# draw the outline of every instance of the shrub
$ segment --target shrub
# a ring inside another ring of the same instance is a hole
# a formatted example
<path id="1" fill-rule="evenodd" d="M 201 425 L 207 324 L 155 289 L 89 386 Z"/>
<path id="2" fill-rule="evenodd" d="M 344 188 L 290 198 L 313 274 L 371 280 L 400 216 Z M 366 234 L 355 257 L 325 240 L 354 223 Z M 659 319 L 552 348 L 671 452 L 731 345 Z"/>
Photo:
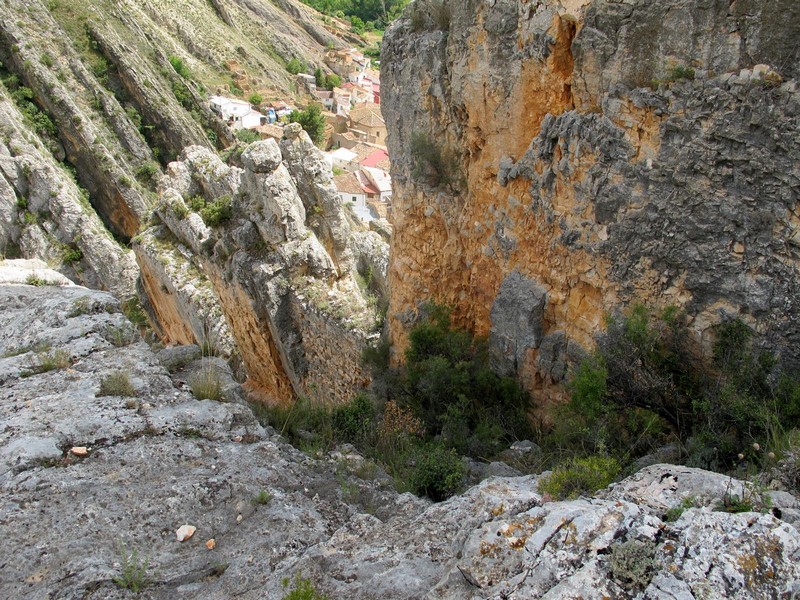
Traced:
<path id="1" fill-rule="evenodd" d="M 656 543 L 649 541 L 630 540 L 626 542 L 612 545 L 610 554 L 609 567 L 612 577 L 620 583 L 626 589 L 633 592 L 644 590 L 650 583 L 655 571 L 656 563 L 655 559 Z"/>
<path id="2" fill-rule="evenodd" d="M 332 413 L 332 424 L 335 436 L 339 439 L 353 443 L 365 440 L 370 429 L 375 415 L 375 410 L 371 399 L 365 394 L 357 394 L 353 400 L 346 404 L 336 407 Z"/>
<path id="3" fill-rule="evenodd" d="M 228 221 L 232 215 L 232 200 L 230 195 L 225 195 L 216 199 L 212 202 L 208 204 L 200 210 L 200 215 L 205 223 L 210 227 L 214 227 Z"/>
<path id="4" fill-rule="evenodd" d="M 605 456 L 591 456 L 584 458 L 574 458 L 556 469 L 550 474 L 540 479 L 538 488 L 540 492 L 556 500 L 573 499 L 583 494 L 590 494 L 609 485 L 619 473 L 621 469 L 619 462 L 613 458 Z"/>
<path id="5" fill-rule="evenodd" d="M 146 183 L 152 182 L 160 172 L 158 165 L 151 161 L 143 164 L 137 168 L 135 174 L 138 179 Z"/>
<path id="6" fill-rule="evenodd" d="M 204 368 L 189 379 L 188 383 L 195 398 L 199 400 L 207 399 L 219 401 L 223 400 L 223 395 L 221 382 L 217 373 L 211 369 Z"/>
<path id="7" fill-rule="evenodd" d="M 493 454 L 508 442 L 530 435 L 530 430 L 527 416 L 529 397 L 514 379 L 498 376 L 491 371 L 484 340 L 474 340 L 466 331 L 452 327 L 448 308 L 429 304 L 425 309 L 430 314 L 409 331 L 409 347 L 406 352 L 406 371 L 399 381 L 390 384 L 389 395 L 397 397 L 401 404 L 412 409 L 430 435 L 442 437 L 443 441 L 460 452 L 483 458 Z"/>
<path id="8" fill-rule="evenodd" d="M 97 396 L 108 396 L 135 397 L 136 393 L 135 389 L 130 381 L 128 374 L 123 371 L 119 370 L 111 373 L 101 379 L 100 386 Z"/>
<path id="9" fill-rule="evenodd" d="M 412 175 L 418 182 L 425 183 L 433 187 L 445 187 L 453 193 L 458 192 L 465 182 L 457 156 L 451 152 L 445 151 L 426 134 L 420 132 L 416 132 L 411 135 L 410 151 L 412 162 Z"/>
<path id="10" fill-rule="evenodd" d="M 289 122 L 298 122 L 308 134 L 311 140 L 314 144 L 318 145 L 324 141 L 326 125 L 321 106 L 317 104 L 312 104 L 302 111 L 293 110 L 289 116 Z"/>
<path id="11" fill-rule="evenodd" d="M 236 138 L 240 141 L 246 143 L 252 143 L 260 139 L 260 135 L 256 131 L 248 129 L 241 129 L 236 132 Z"/>
<path id="12" fill-rule="evenodd" d="M 460 457 L 454 450 L 438 445 L 431 444 L 424 448 L 418 453 L 411 480 L 415 492 L 419 495 L 425 495 L 435 501 L 442 501 L 457 493 L 463 485 L 466 473 L 466 469 Z"/>
<path id="13" fill-rule="evenodd" d="M 185 109 L 190 110 L 194 107 L 194 100 L 190 89 L 181 81 L 173 81 L 171 88 L 176 99 Z"/>
<path id="14" fill-rule="evenodd" d="M 691 81 L 695 79 L 695 70 L 690 67 L 682 65 L 675 65 L 668 69 L 667 80 L 672 82 L 682 80 L 687 80 Z"/>
<path id="15" fill-rule="evenodd" d="M 191 79 L 191 73 L 180 57 L 173 55 L 169 55 L 168 59 L 174 70 L 182 77 L 186 79 Z"/>
<path id="16" fill-rule="evenodd" d="M 128 319 L 132 323 L 140 328 L 148 326 L 149 322 L 147 316 L 142 307 L 138 296 L 133 296 L 121 303 L 121 309 L 123 313 Z"/>
<path id="17" fill-rule="evenodd" d="M 307 65 L 302 61 L 297 58 L 293 58 L 287 63 L 286 67 L 287 71 L 293 75 L 307 72 Z"/>
<path id="18" fill-rule="evenodd" d="M 249 96 L 248 101 L 251 104 L 256 106 L 260 105 L 263 101 L 263 97 L 258 93 L 254 93 Z"/>
<path id="19" fill-rule="evenodd" d="M 260 505 L 268 505 L 272 501 L 273 497 L 270 493 L 263 489 L 261 489 L 254 497 L 252 501 L 253 505 L 257 506 Z"/>
<path id="20" fill-rule="evenodd" d="M 121 571 L 120 575 L 112 579 L 115 584 L 121 588 L 129 590 L 137 594 L 149 583 L 146 573 L 149 566 L 149 558 L 139 558 L 138 551 L 134 548 L 130 553 L 125 549 L 120 547 L 119 551 L 120 555 Z"/>
<path id="21" fill-rule="evenodd" d="M 64 263 L 71 264 L 76 263 L 81 261 L 83 257 L 82 251 L 76 247 L 67 247 L 64 251 L 62 255 L 62 259 Z"/>
<path id="22" fill-rule="evenodd" d="M 65 349 L 58 349 L 51 351 L 38 353 L 32 358 L 30 367 L 25 371 L 21 373 L 21 377 L 26 377 L 59 369 L 65 368 L 70 366 L 72 362 L 70 354 Z"/>
<path id="23" fill-rule="evenodd" d="M 41 277 L 34 273 L 30 273 L 26 278 L 25 283 L 28 285 L 39 287 L 50 285 L 53 285 L 53 282 L 43 277 Z"/>
<path id="24" fill-rule="evenodd" d="M 329 600 L 328 596 L 318 591 L 312 581 L 308 578 L 304 578 L 300 572 L 295 574 L 293 588 L 284 595 L 282 600 Z M 283 588 L 288 588 L 292 580 L 286 578 L 281 581 Z"/>

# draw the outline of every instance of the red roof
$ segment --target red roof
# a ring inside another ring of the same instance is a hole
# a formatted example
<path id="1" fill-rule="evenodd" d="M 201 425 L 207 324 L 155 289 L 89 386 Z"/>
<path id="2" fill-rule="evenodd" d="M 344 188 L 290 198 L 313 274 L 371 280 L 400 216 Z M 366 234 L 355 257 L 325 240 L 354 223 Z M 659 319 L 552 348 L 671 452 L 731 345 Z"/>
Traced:
<path id="1" fill-rule="evenodd" d="M 367 156 L 360 162 L 361 166 L 368 167 L 378 167 L 383 161 L 388 161 L 389 157 L 388 152 L 383 149 L 378 149 Z"/>
<path id="2" fill-rule="evenodd" d="M 371 181 L 367 180 L 362 183 L 362 187 L 367 194 L 372 194 L 379 195 L 380 191 L 377 187 L 373 185 Z"/>

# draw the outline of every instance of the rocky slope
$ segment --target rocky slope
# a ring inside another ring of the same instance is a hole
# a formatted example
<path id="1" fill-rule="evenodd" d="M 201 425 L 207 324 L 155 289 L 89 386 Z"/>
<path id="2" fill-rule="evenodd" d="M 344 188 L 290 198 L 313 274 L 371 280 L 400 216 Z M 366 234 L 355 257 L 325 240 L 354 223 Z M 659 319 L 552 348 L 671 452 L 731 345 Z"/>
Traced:
<path id="1" fill-rule="evenodd" d="M 591 344 L 606 314 L 634 301 L 685 308 L 699 337 L 708 342 L 713 325 L 735 316 L 750 324 L 790 368 L 800 365 L 800 185 L 798 133 L 800 56 L 796 41 L 800 28 L 798 3 L 606 0 L 468 2 L 420 0 L 386 34 L 383 49 L 383 91 L 395 185 L 393 254 L 390 266 L 390 330 L 400 351 L 420 300 L 431 298 L 454 306 L 460 322 L 478 334 L 489 336 L 498 369 L 520 375 L 540 398 L 556 398 L 569 361 Z"/>
<path id="2" fill-rule="evenodd" d="M 359 366 L 361 351 L 377 337 L 380 316 L 368 289 L 358 286 L 358 268 L 373 275 L 376 282 L 384 281 L 388 245 L 375 233 L 358 229 L 332 183 L 332 174 L 322 155 L 298 124 L 288 125 L 280 147 L 273 139 L 252 144 L 239 157 L 243 168 L 226 166 L 215 153 L 201 147 L 188 147 L 160 181 L 155 225 L 136 237 L 134 247 L 142 272 L 141 281 L 151 319 L 161 338 L 168 343 L 209 343 L 228 355 L 235 353 L 241 358 L 249 389 L 269 402 L 288 402 L 301 395 L 323 403 L 346 402 L 369 381 Z M 226 217 L 216 222 L 208 211 L 214 206 L 225 207 Z"/>
<path id="3" fill-rule="evenodd" d="M 221 146 L 231 143 L 231 133 L 211 115 L 204 99 L 208 93 L 248 94 L 259 91 L 265 98 L 291 99 L 297 91 L 284 65 L 295 56 L 313 67 L 321 64 L 327 44 L 341 44 L 306 6 L 295 0 L 276 3 L 259 0 L 212 2 L 181 0 L 166 2 L 110 2 L 98 0 L 78 4 L 64 0 L 6 1 L 5 14 L 14 16 L 0 21 L 0 93 L 17 101 L 23 115 L 6 106 L 0 117 L 6 145 L 19 135 L 8 132 L 28 128 L 24 136 L 29 143 L 46 145 L 42 159 L 59 171 L 58 162 L 73 170 L 94 211 L 101 217 L 106 228 L 124 244 L 137 233 L 152 209 L 154 184 L 161 169 L 188 145 Z M 54 254 L 30 243 L 20 244 L 15 228 L 3 224 L 3 252 L 13 256 L 15 251 L 27 258 L 45 258 Z M 38 187 L 51 187 L 54 196 L 61 187 L 59 177 L 45 179 Z M 42 219 L 55 229 L 61 224 L 42 213 Z M 20 201 L 28 201 L 27 190 L 16 186 Z M 88 249 L 85 258 L 100 262 L 104 256 L 89 256 Z"/>
<path id="4" fill-rule="evenodd" d="M 653 465 L 593 497 L 554 503 L 537 492 L 537 476 L 493 478 L 439 505 L 395 492 L 380 471 L 346 447 L 325 456 L 307 457 L 257 422 L 223 364 L 200 357 L 199 347 L 172 348 L 154 354 L 120 313 L 114 296 L 76 286 L 22 285 L 32 272 L 53 283 L 59 274 L 26 263 L 0 267 L 0 444 L 0 571 L 0 596 L 7 598 L 117 599 L 126 598 L 279 599 L 287 592 L 280 580 L 300 574 L 332 598 L 372 599 L 563 598 L 578 594 L 587 598 L 747 598 L 788 597 L 798 592 L 800 546 L 798 500 L 789 494 L 774 491 L 772 512 L 731 514 L 712 511 L 726 493 L 740 493 L 742 482 L 690 468 Z M 219 373 L 227 402 L 194 399 L 186 388 L 193 374 L 211 371 Z M 108 396 L 108 376 L 122 372 L 132 389 L 113 388 Z M 197 528 L 192 538 L 179 543 L 175 531 L 185 523 Z M 120 586 L 133 580 L 143 584 L 138 596 Z M 667 521 L 667 510 L 688 505 L 677 520 Z M 142 567 L 141 582 L 132 573 Z"/>

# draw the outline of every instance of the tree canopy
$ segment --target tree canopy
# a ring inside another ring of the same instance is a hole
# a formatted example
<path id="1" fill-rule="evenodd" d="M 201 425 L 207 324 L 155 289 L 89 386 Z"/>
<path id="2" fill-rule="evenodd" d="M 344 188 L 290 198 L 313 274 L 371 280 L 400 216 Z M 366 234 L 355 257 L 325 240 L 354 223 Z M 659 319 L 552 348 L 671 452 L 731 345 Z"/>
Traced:
<path id="1" fill-rule="evenodd" d="M 298 122 L 308 134 L 314 144 L 318 145 L 324 140 L 326 124 L 322 109 L 319 104 L 310 104 L 307 109 L 301 111 L 295 110 L 290 113 L 289 118 L 289 122 Z"/>

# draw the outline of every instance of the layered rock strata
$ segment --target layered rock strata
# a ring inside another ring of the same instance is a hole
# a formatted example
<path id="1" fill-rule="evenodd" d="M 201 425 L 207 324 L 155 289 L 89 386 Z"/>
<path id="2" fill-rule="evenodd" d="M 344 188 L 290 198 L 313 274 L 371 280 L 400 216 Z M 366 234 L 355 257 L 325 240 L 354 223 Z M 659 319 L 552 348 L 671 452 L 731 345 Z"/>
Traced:
<path id="1" fill-rule="evenodd" d="M 251 390 L 271 401 L 287 402 L 300 395 L 328 403 L 348 400 L 369 381 L 359 366 L 361 350 L 376 334 L 378 316 L 375 302 L 368 303 L 369 293 L 357 285 L 357 266 L 372 267 L 377 281 L 384 281 L 388 246 L 376 234 L 356 229 L 333 185 L 331 171 L 300 125 L 290 125 L 280 146 L 272 140 L 252 144 L 241 154 L 242 169 L 225 165 L 214 153 L 199 147 L 186 148 L 179 161 L 171 164 L 160 184 L 160 201 L 155 211 L 161 223 L 136 238 L 135 249 L 142 272 L 142 284 L 157 331 L 170 343 L 201 343 L 209 340 L 228 354 L 234 351 L 241 357 Z M 227 221 L 209 226 L 197 211 L 198 199 L 207 206 L 228 203 L 231 216 Z"/>
<path id="2" fill-rule="evenodd" d="M 393 341 L 401 352 L 420 300 L 431 299 L 454 306 L 458 322 L 491 341 L 498 366 L 519 375 L 540 397 L 556 398 L 570 362 L 591 346 L 605 315 L 632 302 L 682 307 L 690 316 L 695 333 L 706 342 L 721 319 L 742 318 L 790 368 L 800 364 L 800 185 L 798 132 L 800 59 L 795 42 L 800 22 L 796 3 L 602 0 L 465 2 L 420 0 L 387 33 L 383 48 L 383 95 L 393 163 L 394 240 L 389 276 L 392 291 L 389 321 Z M 431 172 L 431 163 L 443 166 L 444 178 Z"/>
<path id="3" fill-rule="evenodd" d="M 25 125 L 23 117 L 13 102 L 0 91 L 0 254 L 9 257 L 36 257 L 47 261 L 77 282 L 98 289 L 108 290 L 122 298 L 133 296 L 138 271 L 132 252 L 120 246 L 110 234 L 73 178 Z"/>

